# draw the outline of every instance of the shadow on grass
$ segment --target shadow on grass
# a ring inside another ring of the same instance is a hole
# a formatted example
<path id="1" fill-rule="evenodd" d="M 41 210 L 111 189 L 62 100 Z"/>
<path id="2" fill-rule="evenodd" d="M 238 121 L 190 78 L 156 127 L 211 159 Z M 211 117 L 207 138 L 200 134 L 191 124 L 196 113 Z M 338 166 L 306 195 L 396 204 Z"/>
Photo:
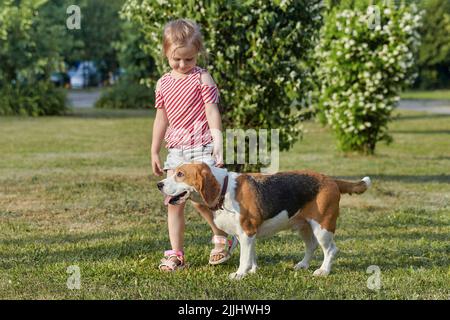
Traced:
<path id="1" fill-rule="evenodd" d="M 434 268 L 438 267 L 446 268 L 449 262 L 444 257 L 446 250 L 444 249 L 435 250 L 435 253 L 441 255 L 439 259 L 434 259 L 418 255 L 417 249 L 403 249 L 394 255 L 392 252 L 380 251 L 370 255 L 363 251 L 354 253 L 351 253 L 344 250 L 340 250 L 333 264 L 331 275 L 344 271 L 349 272 L 361 271 L 365 272 L 370 265 L 378 265 L 382 271 L 391 271 L 400 269 L 421 268 Z M 322 265 L 323 257 L 321 249 L 317 248 L 308 270 L 299 271 L 294 269 L 294 266 L 304 258 L 304 250 L 298 250 L 298 254 L 284 254 L 276 253 L 272 254 L 266 253 L 257 253 L 257 262 L 260 269 L 265 267 L 275 266 L 288 265 L 285 271 L 296 272 L 304 272 L 311 273 Z M 239 260 L 234 257 L 228 265 L 238 268 Z"/>
<path id="2" fill-rule="evenodd" d="M 370 248 L 369 244 L 365 247 L 370 249 L 369 254 L 365 248 L 360 251 L 356 250 L 343 250 L 339 244 L 339 239 L 337 239 L 336 244 L 340 249 L 337 255 L 337 259 L 333 264 L 333 270 L 340 269 L 348 271 L 366 270 L 369 265 L 377 265 L 383 270 L 393 270 L 412 267 L 417 268 L 448 267 L 449 261 L 447 257 L 448 248 L 432 248 L 433 258 L 427 256 L 428 252 L 422 248 L 406 248 L 402 247 L 397 250 L 391 250 L 394 248 Z M 299 244 L 294 253 L 259 253 L 257 248 L 257 262 L 260 267 L 278 265 L 281 263 L 292 262 L 292 271 L 294 266 L 304 258 L 304 245 L 301 245 L 301 241 L 299 238 Z M 323 253 L 319 246 L 315 251 L 314 256 L 311 262 L 310 270 L 312 271 L 319 267 L 323 260 Z"/>
<path id="3" fill-rule="evenodd" d="M 356 234 L 340 235 L 337 229 L 336 244 L 340 249 L 335 267 L 349 271 L 364 270 L 370 265 L 377 265 L 384 270 L 392 270 L 411 267 L 418 268 L 447 267 L 449 263 L 448 251 L 450 250 L 450 244 L 445 245 L 448 241 L 448 232 L 410 231 L 402 227 L 399 233 L 383 232 L 371 223 L 365 228 L 376 230 L 371 234 Z M 305 247 L 302 239 L 297 234 L 293 233 L 257 241 L 256 248 L 259 266 L 267 265 L 271 266 L 286 262 L 292 262 L 293 266 L 303 259 Z M 324 259 L 322 251 L 319 246 L 315 252 L 311 265 L 311 269 L 318 268 Z M 353 244 L 349 241 L 357 242 L 357 247 L 352 249 Z M 291 249 L 284 252 L 279 250 L 287 247 Z M 434 226 L 439 226 L 436 222 Z"/>
<path id="4" fill-rule="evenodd" d="M 450 175 L 446 174 L 436 175 L 378 175 L 369 173 L 364 175 L 371 177 L 372 182 L 379 181 L 399 182 L 406 183 L 427 183 L 431 182 L 440 183 L 445 183 L 450 184 Z M 363 177 L 360 175 L 358 176 L 338 176 L 334 178 L 354 181 L 358 181 Z"/>
<path id="5" fill-rule="evenodd" d="M 352 253 L 341 250 L 338 254 L 337 259 L 334 265 L 335 270 L 340 269 L 349 271 L 362 270 L 366 270 L 371 265 L 378 265 L 382 271 L 415 268 L 433 268 L 440 267 L 447 268 L 449 261 L 445 256 L 447 251 L 445 248 L 433 249 L 433 253 L 440 256 L 436 258 L 430 258 L 425 256 L 426 252 L 415 248 L 402 248 L 394 252 L 386 250 L 380 250 L 370 255 L 366 252 Z"/>
<path id="6" fill-rule="evenodd" d="M 63 117 L 83 118 L 104 119 L 112 119 L 135 118 L 151 118 L 155 116 L 155 111 L 150 109 L 108 109 L 86 108 L 71 108 Z"/>
<path id="7" fill-rule="evenodd" d="M 446 160 L 450 160 L 450 156 L 417 156 L 413 156 L 410 158 L 420 160 L 432 160 L 437 161 Z"/>
<path id="8" fill-rule="evenodd" d="M 149 239 L 127 239 L 126 236 L 136 236 L 136 230 L 125 230 L 127 231 L 103 232 L 98 232 L 90 234 L 73 235 L 40 236 L 17 239 L 11 239 L 6 242 L 2 240 L 2 244 L 19 247 L 21 252 L 10 249 L 10 252 L 3 252 L 0 262 L 0 268 L 12 268 L 19 264 L 22 266 L 39 266 L 43 265 L 63 262 L 68 263 L 93 262 L 122 259 L 126 257 L 139 257 L 139 255 L 160 250 L 163 246 L 159 240 Z M 55 250 L 53 245 L 67 246 L 67 248 L 61 247 Z M 37 244 L 40 246 L 25 247 L 28 245 Z M 97 243 L 94 241 L 102 241 Z"/>
<path id="9" fill-rule="evenodd" d="M 48 235 L 39 235 L 28 237 L 24 237 L 12 239 L 1 239 L 1 243 L 5 245 L 24 246 L 31 243 L 38 244 L 50 245 L 57 244 L 64 244 L 62 243 L 70 244 L 88 241 L 102 240 L 107 239 L 111 239 L 129 234 L 132 232 L 122 231 L 107 231 L 105 232 L 100 232 L 85 234 L 70 234 Z"/>
<path id="10" fill-rule="evenodd" d="M 450 130 L 425 130 L 427 131 L 419 130 L 414 130 L 416 131 L 408 130 L 391 130 L 390 132 L 394 134 L 433 134 L 450 134 Z"/>
<path id="11" fill-rule="evenodd" d="M 59 263 L 65 263 L 69 264 L 76 263 L 111 261 L 120 261 L 128 257 L 139 259 L 141 254 L 157 251 L 162 247 L 158 241 L 144 240 L 123 240 L 105 244 L 93 244 L 86 247 L 54 250 L 49 247 L 38 250 L 31 250 L 21 253 L 2 254 L 2 261 L 0 261 L 0 268 L 5 269 L 14 268 L 19 264 L 23 267 L 39 267 L 45 265 Z M 358 237 L 350 236 L 346 239 L 360 239 L 369 243 L 361 251 L 341 249 L 333 268 L 334 272 L 341 270 L 351 271 L 364 270 L 370 265 L 378 265 L 383 271 L 414 267 L 415 268 L 448 267 L 447 253 L 449 248 L 431 248 L 434 257 L 428 257 L 428 249 L 423 247 L 412 247 L 408 248 L 400 247 L 396 250 L 384 246 L 378 247 L 371 247 L 370 243 L 371 239 L 376 240 L 385 238 L 381 235 L 371 237 L 364 236 Z M 264 251 L 264 243 L 257 242 L 257 259 L 260 267 L 278 265 L 292 262 L 292 267 L 304 257 L 304 248 L 303 241 L 298 236 L 298 241 L 294 241 L 295 249 L 288 252 L 268 252 L 267 247 Z M 318 247 L 311 263 L 311 272 L 322 263 L 323 257 L 322 250 Z M 228 268 L 238 267 L 239 261 L 239 252 L 237 249 L 232 260 L 227 264 Z M 436 241 L 445 241 L 445 234 L 439 234 L 426 238 Z M 276 240 L 265 244 L 276 250 L 277 244 Z M 102 235 L 94 238 L 108 239 L 110 235 Z M 406 238 L 402 238 L 402 240 L 414 239 L 414 235 L 410 235 Z M 339 249 L 342 238 L 337 238 L 337 245 Z M 68 241 L 76 241 L 74 236 Z M 84 236 L 79 239 L 90 239 Z"/>
<path id="12" fill-rule="evenodd" d="M 408 120 L 416 120 L 423 119 L 421 120 L 430 119 L 438 119 L 449 118 L 450 120 L 450 115 L 446 114 L 437 114 L 423 113 L 419 113 L 421 114 L 407 115 L 402 114 L 398 115 L 395 115 L 393 119 L 393 120 L 397 121 Z"/>

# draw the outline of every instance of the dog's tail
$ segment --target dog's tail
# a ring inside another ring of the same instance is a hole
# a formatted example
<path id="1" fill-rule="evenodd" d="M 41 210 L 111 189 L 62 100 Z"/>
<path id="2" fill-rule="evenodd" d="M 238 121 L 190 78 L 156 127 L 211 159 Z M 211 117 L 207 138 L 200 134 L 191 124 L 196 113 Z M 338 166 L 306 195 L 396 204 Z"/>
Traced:
<path id="1" fill-rule="evenodd" d="M 350 194 L 354 193 L 359 194 L 364 193 L 371 185 L 371 179 L 368 177 L 364 177 L 361 181 L 357 182 L 352 182 L 341 180 L 334 179 L 336 180 L 334 180 L 338 186 L 341 194 Z"/>

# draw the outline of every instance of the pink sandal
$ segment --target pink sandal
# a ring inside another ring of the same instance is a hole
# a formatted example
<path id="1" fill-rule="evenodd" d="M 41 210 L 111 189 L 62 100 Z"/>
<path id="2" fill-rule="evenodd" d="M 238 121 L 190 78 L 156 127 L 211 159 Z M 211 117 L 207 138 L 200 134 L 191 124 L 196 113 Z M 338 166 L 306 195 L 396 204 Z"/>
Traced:
<path id="1" fill-rule="evenodd" d="M 171 272 L 184 269 L 186 267 L 185 262 L 184 256 L 184 252 L 180 250 L 181 251 L 172 250 L 168 250 L 164 252 L 164 257 L 165 258 L 161 259 L 161 263 L 158 268 L 162 271 L 169 271 Z"/>
<path id="2" fill-rule="evenodd" d="M 231 254 L 234 249 L 237 245 L 238 241 L 237 237 L 233 236 L 231 240 L 228 240 L 227 237 L 223 236 L 214 235 L 212 239 L 212 243 L 215 244 L 222 244 L 224 248 L 216 248 L 212 249 L 210 255 L 209 264 L 213 265 L 217 265 L 223 263 L 227 261 L 231 258 Z M 221 258 L 217 260 L 212 260 L 213 256 L 217 256 L 217 255 L 221 256 Z"/>

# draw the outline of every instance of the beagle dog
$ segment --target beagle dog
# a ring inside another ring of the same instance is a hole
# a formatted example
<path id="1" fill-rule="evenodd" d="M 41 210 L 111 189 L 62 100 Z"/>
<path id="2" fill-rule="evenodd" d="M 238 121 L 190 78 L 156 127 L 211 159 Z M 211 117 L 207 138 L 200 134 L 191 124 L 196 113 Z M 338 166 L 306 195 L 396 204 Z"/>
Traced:
<path id="1" fill-rule="evenodd" d="M 213 210 L 215 226 L 231 235 L 236 235 L 240 243 L 240 261 L 238 270 L 229 276 L 233 279 L 240 279 L 248 273 L 254 273 L 257 267 L 255 249 L 255 241 L 257 237 L 272 235 L 279 231 L 291 228 L 299 232 L 305 243 L 306 248 L 304 258 L 295 265 L 294 269 L 307 269 L 315 249 L 320 245 L 324 254 L 324 259 L 320 268 L 314 271 L 315 276 L 324 276 L 330 274 L 332 262 L 338 251 L 333 239 L 339 212 L 340 194 L 360 194 L 366 191 L 372 183 L 368 176 L 357 183 L 334 179 L 322 174 L 310 171 L 291 171 L 267 175 L 258 173 L 242 174 L 232 172 L 202 163 L 188 163 L 177 167 L 173 175 L 159 182 L 157 186 L 165 196 L 165 204 L 177 205 L 190 198 L 198 210 Z"/>

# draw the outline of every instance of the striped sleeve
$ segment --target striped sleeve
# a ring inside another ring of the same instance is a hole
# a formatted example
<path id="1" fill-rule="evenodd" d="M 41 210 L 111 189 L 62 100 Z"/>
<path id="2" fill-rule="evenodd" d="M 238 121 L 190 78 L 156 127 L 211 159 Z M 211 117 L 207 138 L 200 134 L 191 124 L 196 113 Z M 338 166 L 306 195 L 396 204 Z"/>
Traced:
<path id="1" fill-rule="evenodd" d="M 202 99 L 205 104 L 207 103 L 211 103 L 218 104 L 219 102 L 219 91 L 216 85 L 212 85 L 202 84 L 201 87 L 201 91 Z"/>
<path id="2" fill-rule="evenodd" d="M 156 90 L 155 93 L 155 108 L 160 109 L 164 107 L 164 102 L 163 97 L 161 93 L 161 90 Z"/>

